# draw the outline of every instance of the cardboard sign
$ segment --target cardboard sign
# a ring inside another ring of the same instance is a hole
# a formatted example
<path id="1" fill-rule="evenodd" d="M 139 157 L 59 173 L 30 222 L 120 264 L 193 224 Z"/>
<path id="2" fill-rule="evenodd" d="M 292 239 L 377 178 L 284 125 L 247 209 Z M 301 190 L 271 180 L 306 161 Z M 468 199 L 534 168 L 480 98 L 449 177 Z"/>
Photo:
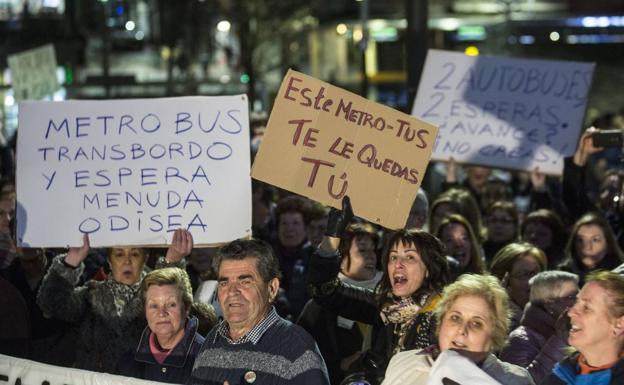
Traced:
<path id="1" fill-rule="evenodd" d="M 166 245 L 170 243 L 173 231 L 178 228 L 188 229 L 193 235 L 195 244 L 216 244 L 251 235 L 251 190 L 247 99 L 245 95 L 216 97 L 192 97 L 134 100 L 48 102 L 28 102 L 20 104 L 17 156 L 17 239 L 20 246 L 51 247 L 78 246 L 82 244 L 82 233 L 89 233 L 92 246 L 137 245 Z"/>
<path id="2" fill-rule="evenodd" d="M 145 385 L 154 384 L 154 381 L 150 381 L 110 374 L 50 365 L 0 354 L 0 382 L 8 384 L 37 385 L 45 384 L 54 385 Z"/>
<path id="3" fill-rule="evenodd" d="M 46 96 L 51 95 L 59 89 L 59 85 L 56 73 L 57 68 L 57 64 L 53 45 L 49 44 L 44 46 L 19 53 L 8 57 L 8 62 L 11 73 L 15 101 L 29 100 L 39 100 Z"/>
<path id="4" fill-rule="evenodd" d="M 538 167 L 543 173 L 561 175 L 563 168 L 563 158 L 574 153 L 581 129 L 594 68 L 594 64 L 584 63 L 506 58 L 498 57 L 468 56 L 463 53 L 429 50 L 417 95 L 412 111 L 413 115 L 439 125 L 439 131 L 432 158 L 436 160 L 447 160 L 452 157 L 459 162 L 522 170 L 532 170 Z"/>
<path id="5" fill-rule="evenodd" d="M 428 163 L 437 131 L 435 126 L 300 73 L 290 70 L 281 84 L 267 127 L 266 132 L 253 166 L 252 177 L 305 196 L 329 206 L 340 207 L 343 196 L 349 195 L 356 215 L 391 229 L 402 228 L 405 224 L 412 204 Z"/>

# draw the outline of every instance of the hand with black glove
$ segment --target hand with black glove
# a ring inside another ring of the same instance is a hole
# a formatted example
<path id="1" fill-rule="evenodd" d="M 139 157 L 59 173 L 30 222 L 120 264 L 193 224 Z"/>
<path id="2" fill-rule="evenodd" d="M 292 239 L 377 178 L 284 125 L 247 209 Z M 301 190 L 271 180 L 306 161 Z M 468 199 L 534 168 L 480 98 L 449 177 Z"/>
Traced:
<path id="1" fill-rule="evenodd" d="M 345 230 L 352 220 L 354 216 L 349 197 L 344 195 L 342 202 L 342 210 L 332 208 L 329 213 L 327 227 L 324 237 L 319 247 L 322 252 L 326 254 L 334 254 L 338 250 L 340 239 L 344 234 Z"/>
<path id="2" fill-rule="evenodd" d="M 344 232 L 347 227 L 351 222 L 354 216 L 349 197 L 345 195 L 342 200 L 342 210 L 337 209 L 332 207 L 329 214 L 328 219 L 327 227 L 325 235 L 332 237 L 339 238 L 343 236 Z"/>

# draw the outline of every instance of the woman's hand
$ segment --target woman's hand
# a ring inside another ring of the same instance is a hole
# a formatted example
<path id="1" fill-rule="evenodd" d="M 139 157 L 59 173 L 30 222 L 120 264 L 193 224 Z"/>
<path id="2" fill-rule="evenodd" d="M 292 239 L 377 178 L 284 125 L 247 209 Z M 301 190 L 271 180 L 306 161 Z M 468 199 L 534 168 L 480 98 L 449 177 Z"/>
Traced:
<path id="1" fill-rule="evenodd" d="M 450 158 L 447 164 L 446 181 L 448 183 L 457 183 L 457 164 L 453 157 L 450 157 Z"/>
<path id="2" fill-rule="evenodd" d="M 337 209 L 332 207 L 329 214 L 326 231 L 320 246 L 323 251 L 330 252 L 335 252 L 338 248 L 340 241 L 340 239 L 343 235 L 345 230 L 352 220 L 354 215 L 351 205 L 349 196 L 345 195 L 342 200 L 342 210 Z"/>
<path id="3" fill-rule="evenodd" d="M 181 261 L 182 259 L 190 254 L 193 247 L 193 239 L 192 235 L 189 231 L 182 229 L 177 229 L 174 233 L 173 237 L 172 242 L 168 249 L 164 260 L 168 263 L 175 263 Z"/>
<path id="4" fill-rule="evenodd" d="M 579 141 L 577 149 L 574 155 L 573 161 L 576 165 L 581 167 L 585 166 L 590 155 L 603 150 L 603 147 L 594 147 L 591 135 L 598 130 L 592 126 L 587 129 L 582 135 Z"/>
<path id="5" fill-rule="evenodd" d="M 538 192 L 543 192 L 546 190 L 545 183 L 546 178 L 545 174 L 540 172 L 538 167 L 535 168 L 535 169 L 531 171 L 530 176 L 531 182 L 534 190 Z"/>
<path id="6" fill-rule="evenodd" d="M 86 257 L 90 248 L 90 244 L 88 234 L 84 233 L 83 236 L 83 243 L 81 247 L 70 247 L 66 257 L 65 257 L 64 261 L 71 266 L 78 267 L 80 264 Z"/>

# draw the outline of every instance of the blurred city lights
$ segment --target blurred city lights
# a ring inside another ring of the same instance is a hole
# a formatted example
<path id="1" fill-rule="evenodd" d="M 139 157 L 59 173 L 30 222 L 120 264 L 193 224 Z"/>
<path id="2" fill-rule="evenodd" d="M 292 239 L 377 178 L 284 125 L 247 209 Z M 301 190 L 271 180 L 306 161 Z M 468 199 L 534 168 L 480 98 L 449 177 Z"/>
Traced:
<path id="1" fill-rule="evenodd" d="M 467 46 L 465 50 L 465 54 L 468 56 L 477 56 L 479 55 L 479 51 L 477 47 L 475 46 Z"/>
<path id="2" fill-rule="evenodd" d="M 336 28 L 336 32 L 340 35 L 342 35 L 346 33 L 348 29 L 346 25 L 343 23 L 339 24 L 338 24 Z"/>
<path id="3" fill-rule="evenodd" d="M 133 31 L 134 30 L 136 26 L 134 22 L 130 20 L 125 23 L 125 26 L 126 30 L 131 31 Z"/>
<path id="4" fill-rule="evenodd" d="M 230 22 L 226 20 L 221 20 L 223 21 L 219 21 L 217 25 L 217 30 L 221 32 L 227 32 L 230 30 L 231 26 Z"/>
<path id="5" fill-rule="evenodd" d="M 551 41 L 559 41 L 560 37 L 560 34 L 558 32 L 554 31 L 552 32 L 551 32 L 549 36 Z"/>
<path id="6" fill-rule="evenodd" d="M 140 41 L 144 39 L 144 35 L 145 35 L 143 31 L 137 31 L 135 34 L 135 39 Z"/>
<path id="7" fill-rule="evenodd" d="M 240 82 L 243 84 L 248 84 L 250 80 L 250 76 L 247 74 L 245 73 L 240 76 Z"/>

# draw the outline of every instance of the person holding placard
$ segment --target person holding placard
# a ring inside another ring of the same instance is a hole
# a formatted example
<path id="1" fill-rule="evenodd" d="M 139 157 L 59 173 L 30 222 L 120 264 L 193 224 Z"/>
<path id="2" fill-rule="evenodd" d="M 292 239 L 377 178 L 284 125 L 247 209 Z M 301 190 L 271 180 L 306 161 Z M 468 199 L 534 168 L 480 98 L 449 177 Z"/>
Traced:
<path id="1" fill-rule="evenodd" d="M 108 257 L 111 272 L 105 281 L 89 281 L 83 286 L 77 286 L 84 267 L 84 261 L 90 248 L 88 235 L 84 234 L 82 247 L 70 247 L 68 253 L 55 258 L 41 285 L 37 300 L 44 314 L 75 324 L 78 328 L 77 353 L 75 367 L 95 371 L 114 373 L 119 359 L 124 352 L 135 347 L 143 330 L 145 323 L 140 288 L 141 281 L 145 274 L 144 270 L 147 253 L 145 249 L 133 247 L 111 247 Z M 184 257 L 189 254 L 193 246 L 193 240 L 189 231 L 177 229 L 165 257 L 160 257 L 156 267 L 174 266 L 184 268 Z"/>
<path id="2" fill-rule="evenodd" d="M 354 376 L 365 376 L 369 381 L 378 382 L 382 376 L 388 361 L 395 353 L 408 349 L 423 348 L 433 343 L 433 330 L 432 313 L 439 300 L 439 294 L 448 281 L 448 267 L 441 242 L 431 234 L 420 230 L 398 230 L 388 237 L 382 259 L 383 274 L 380 282 L 374 290 L 351 287 L 338 279 L 340 265 L 339 244 L 353 216 L 349 198 L 345 197 L 342 204 L 342 210 L 332 209 L 329 216 L 327 233 L 318 249 L 311 258 L 309 281 L 315 301 L 325 308 L 342 317 L 359 322 L 373 325 L 373 332 L 371 349 L 352 365 L 350 370 Z"/>

